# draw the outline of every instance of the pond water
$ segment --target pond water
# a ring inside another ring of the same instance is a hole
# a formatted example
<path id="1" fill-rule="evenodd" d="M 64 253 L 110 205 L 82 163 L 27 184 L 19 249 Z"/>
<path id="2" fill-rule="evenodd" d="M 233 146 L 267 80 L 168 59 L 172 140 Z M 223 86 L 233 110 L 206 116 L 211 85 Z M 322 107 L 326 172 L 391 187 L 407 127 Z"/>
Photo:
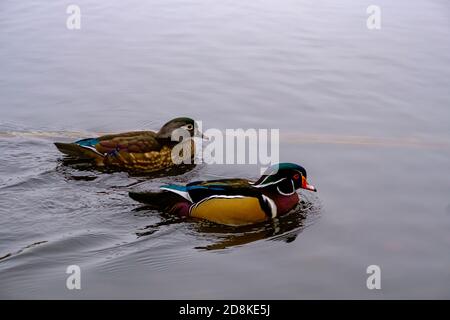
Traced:
<path id="1" fill-rule="evenodd" d="M 368 30 L 366 9 L 373 1 L 294 0 L 218 1 L 199 0 L 129 1 L 73 1 L 81 8 L 81 30 L 66 29 L 66 3 L 59 1 L 2 0 L 0 10 L 0 298 L 154 298 L 308 299 L 313 298 L 450 298 L 450 4 L 444 0 L 376 0 L 381 9 L 381 30 Z M 162 183 L 231 177 L 257 178 L 259 171 L 252 165 L 201 165 L 182 175 L 152 179 L 119 173 L 108 174 L 64 165 L 52 141 L 69 141 L 99 133 L 142 129 L 155 130 L 169 119 L 185 115 L 202 121 L 204 128 L 276 128 L 280 130 L 280 161 L 300 163 L 307 169 L 309 181 L 319 189 L 317 195 L 302 191 L 305 201 L 303 212 L 251 228 L 238 229 L 197 222 L 181 222 L 154 211 L 144 209 L 126 195 L 129 190 L 153 188 Z M 67 290 L 65 272 L 68 265 L 81 266 L 81 290 Z M 381 290 L 367 290 L 367 266 L 378 265 L 381 269 Z"/>

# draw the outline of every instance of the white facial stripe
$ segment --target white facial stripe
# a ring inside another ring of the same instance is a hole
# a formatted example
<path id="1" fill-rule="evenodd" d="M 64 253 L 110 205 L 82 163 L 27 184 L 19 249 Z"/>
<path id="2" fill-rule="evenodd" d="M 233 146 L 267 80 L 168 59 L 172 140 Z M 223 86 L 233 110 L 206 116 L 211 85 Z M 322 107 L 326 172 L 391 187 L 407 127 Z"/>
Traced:
<path id="1" fill-rule="evenodd" d="M 258 188 L 265 187 L 267 186 L 276 184 L 286 179 L 287 178 L 282 178 L 274 182 L 272 182 L 265 184 L 254 185 L 254 187 Z M 268 177 L 271 177 L 269 176 L 263 180 L 264 183 L 265 179 L 266 181 Z"/>
<path id="2" fill-rule="evenodd" d="M 291 178 L 292 188 L 292 192 L 290 193 L 286 193 L 282 192 L 279 188 L 279 186 L 277 186 L 277 189 L 278 193 L 282 194 L 280 195 L 288 196 L 293 195 L 295 192 L 296 194 L 296 192 L 293 180 Z"/>
<path id="3" fill-rule="evenodd" d="M 295 170 L 294 171 L 298 172 L 302 177 L 303 175 L 303 173 L 301 171 Z M 306 178 L 306 177 L 305 176 L 305 178 Z"/>
<path id="4" fill-rule="evenodd" d="M 287 178 L 281 178 L 280 180 L 273 182 L 265 184 L 264 185 L 264 181 L 265 181 L 271 177 L 271 175 L 269 175 L 258 185 L 253 185 L 256 187 L 264 187 L 278 183 Z M 293 169 L 295 170 L 292 171 L 294 171 L 301 175 L 302 177 L 303 175 L 303 173 L 301 171 Z"/>

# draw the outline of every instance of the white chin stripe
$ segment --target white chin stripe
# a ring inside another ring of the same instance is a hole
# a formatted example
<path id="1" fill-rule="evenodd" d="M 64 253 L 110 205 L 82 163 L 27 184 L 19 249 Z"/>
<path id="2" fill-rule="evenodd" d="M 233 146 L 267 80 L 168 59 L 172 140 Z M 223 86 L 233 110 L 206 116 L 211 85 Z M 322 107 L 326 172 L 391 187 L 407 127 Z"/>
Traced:
<path id="1" fill-rule="evenodd" d="M 252 185 L 257 188 L 261 188 L 276 184 L 286 179 L 287 178 L 282 178 L 276 181 L 264 184 L 263 182 L 269 178 L 267 176 L 267 178 L 263 180 L 261 184 L 257 185 Z"/>
<path id="2" fill-rule="evenodd" d="M 292 186 L 292 192 L 289 193 L 285 193 L 280 190 L 278 186 L 277 185 L 277 189 L 278 193 L 279 193 L 284 196 L 289 196 L 295 194 L 293 193 L 297 193 L 296 192 L 293 180 L 291 180 Z"/>

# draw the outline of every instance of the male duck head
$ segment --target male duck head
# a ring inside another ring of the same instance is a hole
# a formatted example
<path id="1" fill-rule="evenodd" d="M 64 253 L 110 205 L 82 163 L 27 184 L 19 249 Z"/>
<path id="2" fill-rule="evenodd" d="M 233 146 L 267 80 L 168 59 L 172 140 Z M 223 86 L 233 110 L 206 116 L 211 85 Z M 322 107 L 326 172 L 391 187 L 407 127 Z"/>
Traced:
<path id="1" fill-rule="evenodd" d="M 185 117 L 180 117 L 171 120 L 162 126 L 162 127 L 157 133 L 157 138 L 162 139 L 167 139 L 171 140 L 175 131 L 179 129 L 184 130 L 192 137 L 196 136 L 204 138 L 202 134 L 198 129 L 198 125 L 193 119 Z"/>
<path id="2" fill-rule="evenodd" d="M 275 190 L 279 194 L 285 196 L 293 195 L 298 189 L 302 188 L 307 190 L 317 192 L 316 188 L 308 183 L 306 170 L 302 166 L 292 163 L 281 163 L 279 164 L 273 165 L 266 170 L 259 180 L 255 182 L 254 187 L 270 190 L 269 189 Z"/>
<path id="3" fill-rule="evenodd" d="M 315 187 L 311 185 L 307 182 L 307 174 L 305 169 L 299 165 L 291 163 L 281 163 L 269 167 L 260 178 L 253 185 L 253 187 L 258 188 L 266 197 L 272 201 L 271 212 L 276 212 L 276 215 L 282 215 L 288 213 L 298 204 L 299 196 L 296 191 L 301 188 L 311 191 L 317 191 Z"/>

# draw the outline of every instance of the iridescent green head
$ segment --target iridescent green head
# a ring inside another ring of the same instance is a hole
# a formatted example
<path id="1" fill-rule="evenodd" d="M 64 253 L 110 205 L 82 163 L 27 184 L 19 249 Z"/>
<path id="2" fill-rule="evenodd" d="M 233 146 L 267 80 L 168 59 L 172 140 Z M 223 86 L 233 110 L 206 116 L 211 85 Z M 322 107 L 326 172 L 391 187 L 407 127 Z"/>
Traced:
<path id="1" fill-rule="evenodd" d="M 302 166 L 292 163 L 282 163 L 273 165 L 267 169 L 257 182 L 253 185 L 258 188 L 276 188 L 279 193 L 283 195 L 290 195 L 296 192 L 296 190 L 302 188 L 307 190 L 317 192 L 316 188 L 307 182 L 307 172 Z"/>

